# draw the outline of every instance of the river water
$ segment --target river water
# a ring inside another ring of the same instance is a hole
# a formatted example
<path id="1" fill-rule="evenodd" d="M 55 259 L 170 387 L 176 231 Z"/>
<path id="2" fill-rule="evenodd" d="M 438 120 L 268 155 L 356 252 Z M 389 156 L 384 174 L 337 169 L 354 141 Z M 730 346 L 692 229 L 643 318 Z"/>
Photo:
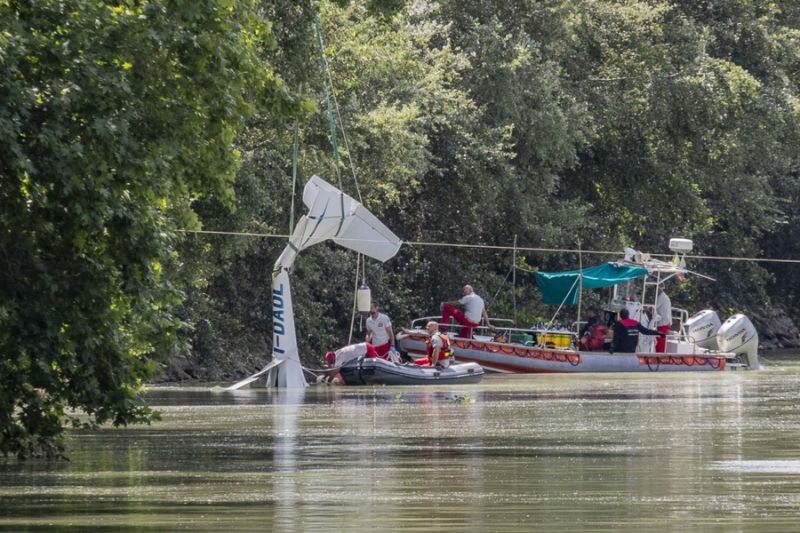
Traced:
<path id="1" fill-rule="evenodd" d="M 800 363 L 789 359 L 769 362 L 761 372 L 509 376 L 489 375 L 478 385 L 430 387 L 311 387 L 305 391 L 246 390 L 229 393 L 204 387 L 154 388 L 148 400 L 162 411 L 163 420 L 150 426 L 69 433 L 70 462 L 0 463 L 0 530 L 117 531 L 236 530 L 283 531 L 617 531 L 798 531 L 800 520 Z"/>

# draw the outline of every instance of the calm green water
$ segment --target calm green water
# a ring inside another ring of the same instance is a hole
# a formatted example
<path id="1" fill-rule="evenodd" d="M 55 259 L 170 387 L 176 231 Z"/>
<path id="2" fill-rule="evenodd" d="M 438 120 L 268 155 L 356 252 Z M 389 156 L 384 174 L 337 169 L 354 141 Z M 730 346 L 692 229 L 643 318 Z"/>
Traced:
<path id="1" fill-rule="evenodd" d="M 117 531 L 121 530 L 400 531 L 797 531 L 800 525 L 800 363 L 784 360 L 771 362 L 764 371 L 696 374 L 544 376 L 490 376 L 479 385 L 450 388 L 347 388 L 313 387 L 304 392 L 253 390 L 224 393 L 198 388 L 154 388 L 149 399 L 163 411 L 163 420 L 153 426 L 70 434 L 71 463 L 0 464 L 0 530 Z"/>

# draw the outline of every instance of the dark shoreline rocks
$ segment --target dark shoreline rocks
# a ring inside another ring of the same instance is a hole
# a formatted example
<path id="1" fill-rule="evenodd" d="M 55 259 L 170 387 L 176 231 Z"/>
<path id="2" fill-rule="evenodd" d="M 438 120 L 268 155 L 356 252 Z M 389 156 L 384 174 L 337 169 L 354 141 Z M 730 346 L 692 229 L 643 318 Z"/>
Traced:
<path id="1" fill-rule="evenodd" d="M 785 310 L 778 308 L 771 308 L 754 312 L 750 317 L 754 324 L 759 334 L 759 351 L 765 351 L 791 349 L 800 347 L 800 330 Z"/>

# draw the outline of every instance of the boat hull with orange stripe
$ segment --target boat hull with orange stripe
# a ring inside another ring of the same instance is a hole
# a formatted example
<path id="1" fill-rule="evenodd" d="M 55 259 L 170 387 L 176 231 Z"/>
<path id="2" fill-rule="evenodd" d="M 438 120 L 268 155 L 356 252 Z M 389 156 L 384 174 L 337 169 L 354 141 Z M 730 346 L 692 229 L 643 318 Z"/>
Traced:
<path id="1" fill-rule="evenodd" d="M 727 354 L 717 353 L 691 354 L 649 353 L 626 353 L 590 352 L 534 346 L 526 346 L 521 344 L 460 338 L 452 338 L 451 343 L 457 362 L 476 362 L 488 371 L 511 373 L 572 373 L 595 372 L 675 372 L 698 371 L 722 371 L 729 367 Z M 408 330 L 397 335 L 398 350 L 414 357 L 424 357 L 427 333 L 421 330 Z"/>

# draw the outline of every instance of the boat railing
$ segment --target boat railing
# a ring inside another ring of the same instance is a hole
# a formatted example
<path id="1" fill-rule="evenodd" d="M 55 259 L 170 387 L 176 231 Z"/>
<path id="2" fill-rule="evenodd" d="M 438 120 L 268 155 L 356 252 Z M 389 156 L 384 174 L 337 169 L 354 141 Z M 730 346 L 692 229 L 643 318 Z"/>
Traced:
<path id="1" fill-rule="evenodd" d="M 691 335 L 680 333 L 666 335 L 666 340 L 673 340 L 683 344 L 691 348 L 691 351 L 679 351 L 674 354 L 682 355 L 722 356 L 729 360 L 735 359 L 737 357 L 735 353 L 727 352 L 723 352 L 719 350 L 714 350 L 700 347 L 697 340 Z M 675 355 L 671 352 L 666 352 L 665 355 Z"/>
<path id="2" fill-rule="evenodd" d="M 685 309 L 672 307 L 672 313 L 673 325 L 677 320 L 678 324 L 677 333 L 666 336 L 669 339 L 673 339 L 679 342 L 684 342 L 693 347 L 689 355 L 697 355 L 698 353 L 707 354 L 714 354 L 723 356 L 730 360 L 736 358 L 736 354 L 722 351 L 703 348 L 698 345 L 698 339 L 695 339 L 694 336 L 687 334 L 686 325 L 689 319 L 689 312 Z"/>
<path id="3" fill-rule="evenodd" d="M 685 309 L 672 307 L 672 322 L 673 324 L 677 319 L 678 323 L 678 330 L 680 334 L 688 339 L 686 331 L 685 325 L 689 318 L 688 311 Z"/>
<path id="4" fill-rule="evenodd" d="M 514 326 L 514 321 L 510 319 L 498 318 L 490 318 L 491 327 L 483 323 L 474 328 L 472 338 L 478 341 L 517 344 L 559 350 L 574 350 L 578 345 L 578 336 L 575 332 L 574 327 L 570 330 L 559 328 L 522 328 Z M 666 335 L 668 339 L 683 345 L 683 349 L 678 348 L 678 353 L 688 355 L 696 355 L 710 351 L 698 348 L 696 340 L 685 332 L 684 324 L 688 317 L 687 310 L 675 308 L 673 312 L 680 324 L 679 331 Z M 453 331 L 452 338 L 457 339 L 461 327 L 458 323 L 446 324 L 441 321 L 441 316 L 428 316 L 415 319 L 411 323 L 411 330 L 424 330 L 424 326 L 431 321 L 436 321 L 441 330 L 447 332 L 451 327 Z M 691 351 L 684 351 L 687 347 L 691 347 Z M 728 356 L 720 352 L 715 352 Z"/>
<path id="5" fill-rule="evenodd" d="M 450 324 L 443 323 L 441 316 L 426 316 L 412 320 L 410 329 L 420 329 L 424 330 L 427 323 L 431 321 L 436 321 L 441 329 L 452 327 L 457 328 L 461 327 L 458 323 Z M 490 323 L 500 323 L 505 324 L 499 327 L 505 329 L 513 327 L 514 322 L 512 319 L 500 318 L 490 318 Z M 474 328 L 477 330 L 488 330 L 492 329 L 482 321 L 480 325 Z M 497 329 L 497 326 L 493 326 Z"/>
<path id="6" fill-rule="evenodd" d="M 513 319 L 499 318 L 490 318 L 491 327 L 482 322 L 473 329 L 472 338 L 480 341 L 518 344 L 568 350 L 577 347 L 577 335 L 574 331 L 563 328 L 545 328 L 530 327 L 526 328 L 516 327 Z M 457 334 L 462 326 L 456 323 L 448 324 L 441 321 L 441 316 L 428 316 L 415 319 L 411 322 L 411 330 L 424 330 L 426 324 L 431 321 L 437 322 L 441 331 L 447 332 L 450 328 Z M 452 338 L 461 338 L 454 334 Z"/>

